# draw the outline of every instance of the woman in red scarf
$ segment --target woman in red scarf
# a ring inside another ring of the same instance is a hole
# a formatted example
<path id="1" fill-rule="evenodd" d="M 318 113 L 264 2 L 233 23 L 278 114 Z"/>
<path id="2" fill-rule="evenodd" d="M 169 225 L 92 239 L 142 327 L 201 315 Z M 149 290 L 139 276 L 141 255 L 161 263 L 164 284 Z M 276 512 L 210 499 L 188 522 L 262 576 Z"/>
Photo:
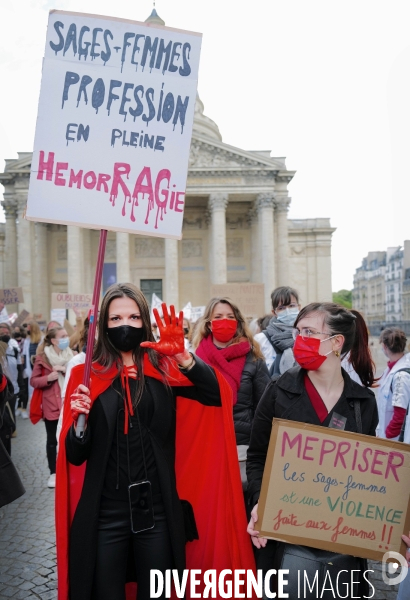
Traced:
<path id="1" fill-rule="evenodd" d="M 237 448 L 243 487 L 245 493 L 247 488 L 246 475 L 246 455 L 249 444 L 252 424 L 255 411 L 261 397 L 270 380 L 265 361 L 258 344 L 253 338 L 242 314 L 238 307 L 229 298 L 212 298 L 207 306 L 204 315 L 196 326 L 193 342 L 196 355 L 220 372 L 226 380 L 231 388 L 233 396 L 233 414 Z"/>
<path id="2" fill-rule="evenodd" d="M 138 599 L 150 598 L 150 570 L 176 569 L 181 577 L 183 568 L 222 569 L 254 568 L 252 552 L 238 525 L 246 520 L 245 511 L 238 512 L 237 499 L 241 493 L 239 473 L 235 471 L 230 389 L 224 380 L 202 361 L 184 350 L 182 312 L 177 318 L 173 306 L 170 315 L 163 304 L 164 321 L 156 314 L 161 341 L 155 344 L 151 331 L 149 309 L 143 293 L 131 284 L 118 284 L 110 287 L 104 297 L 99 315 L 98 334 L 89 389 L 81 384 L 84 365 L 74 367 L 67 387 L 57 469 L 56 510 L 58 585 L 58 600 L 123 600 L 136 597 L 135 587 L 126 586 L 126 582 L 138 582 Z M 76 437 L 76 423 L 80 413 L 86 413 L 88 420 L 84 438 Z M 185 562 L 185 541 L 195 539 Z M 215 464 L 215 452 L 221 460 L 216 473 L 208 467 Z M 192 411 L 189 405 L 197 405 L 203 412 Z"/>

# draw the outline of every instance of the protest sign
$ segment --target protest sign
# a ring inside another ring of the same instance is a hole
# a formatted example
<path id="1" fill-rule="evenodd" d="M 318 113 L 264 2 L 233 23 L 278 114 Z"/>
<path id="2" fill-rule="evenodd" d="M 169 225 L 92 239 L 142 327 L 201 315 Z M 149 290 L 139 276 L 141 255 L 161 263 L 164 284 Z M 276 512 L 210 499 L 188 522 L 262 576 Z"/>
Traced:
<path id="1" fill-rule="evenodd" d="M 64 326 L 64 322 L 66 318 L 66 309 L 52 309 L 51 312 L 51 319 L 49 320 L 54 321 L 60 323 L 61 326 Z"/>
<path id="2" fill-rule="evenodd" d="M 201 39 L 201 34 L 114 18 L 52 10 L 49 17 L 26 218 L 31 220 L 181 239 L 181 235 L 188 164 L 196 95 Z"/>
<path id="3" fill-rule="evenodd" d="M 10 288 L 0 289 L 0 304 L 7 305 L 24 302 L 23 291 L 21 287 Z"/>
<path id="4" fill-rule="evenodd" d="M 258 526 L 261 536 L 380 561 L 387 551 L 406 552 L 400 536 L 410 530 L 410 445 L 343 431 L 274 418 L 258 510 L 259 514 Z"/>
<path id="5" fill-rule="evenodd" d="M 21 311 L 14 323 L 14 325 L 15 327 L 19 327 L 25 323 L 30 314 L 27 310 L 22 310 L 24 311 Z"/>
<path id="6" fill-rule="evenodd" d="M 194 323 L 201 317 L 204 315 L 206 306 L 199 306 L 195 307 L 192 307 L 191 310 L 191 322 Z"/>
<path id="7" fill-rule="evenodd" d="M 92 294 L 80 294 L 58 293 L 53 293 L 51 300 L 51 305 L 53 309 L 76 309 L 86 311 L 91 307 L 92 301 Z"/>
<path id="8" fill-rule="evenodd" d="M 211 297 L 226 297 L 231 298 L 234 303 L 238 305 L 244 316 L 250 318 L 255 318 L 263 316 L 265 312 L 264 284 L 243 283 L 232 283 L 228 284 L 216 284 L 211 286 Z"/>

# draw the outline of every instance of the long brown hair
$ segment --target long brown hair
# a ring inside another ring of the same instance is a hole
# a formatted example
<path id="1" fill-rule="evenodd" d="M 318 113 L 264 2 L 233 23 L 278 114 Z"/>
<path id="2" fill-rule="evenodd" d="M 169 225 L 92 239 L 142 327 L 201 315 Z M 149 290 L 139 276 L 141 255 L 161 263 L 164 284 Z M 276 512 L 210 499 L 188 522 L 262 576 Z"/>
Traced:
<path id="1" fill-rule="evenodd" d="M 368 343 L 368 332 L 366 324 L 361 314 L 355 310 L 349 310 L 335 303 L 324 302 L 322 303 L 312 303 L 303 308 L 299 313 L 293 327 L 297 327 L 298 322 L 303 318 L 312 313 L 323 313 L 325 322 L 331 334 L 335 335 L 339 334 L 344 336 L 344 343 L 340 354 L 344 355 L 350 352 L 349 361 L 365 387 L 372 387 L 376 381 L 375 374 L 375 365 L 371 355 Z"/>
<path id="2" fill-rule="evenodd" d="M 41 344 L 39 344 L 36 351 L 36 355 L 44 353 L 44 348 L 47 346 L 51 346 L 52 344 L 51 340 L 55 338 L 56 338 L 57 332 L 62 330 L 65 329 L 61 326 L 58 326 L 48 330 Z"/>
<path id="3" fill-rule="evenodd" d="M 258 343 L 253 337 L 245 320 L 238 306 L 228 297 L 216 297 L 211 299 L 205 309 L 204 315 L 201 317 L 195 325 L 192 341 L 193 348 L 196 349 L 204 338 L 208 337 L 211 333 L 209 325 L 214 310 L 217 304 L 220 303 L 228 305 L 231 307 L 238 324 L 236 334 L 232 341 L 233 344 L 237 343 L 245 338 L 250 343 L 251 349 L 254 359 L 264 359 Z"/>
<path id="4" fill-rule="evenodd" d="M 110 286 L 103 298 L 98 320 L 98 337 L 94 349 L 93 356 L 93 360 L 104 366 L 108 370 L 115 364 L 120 371 L 123 366 L 122 354 L 111 342 L 107 334 L 109 307 L 113 300 L 119 298 L 127 297 L 135 301 L 138 306 L 142 322 L 143 336 L 142 341 L 148 341 L 155 342 L 151 329 L 150 310 L 146 299 L 141 290 L 131 283 L 121 283 Z M 136 397 L 134 401 L 137 405 L 142 396 L 145 382 L 143 368 L 143 357 L 145 352 L 148 352 L 150 361 L 157 370 L 164 376 L 166 372 L 164 358 L 159 356 L 157 352 L 137 346 L 133 351 L 133 359 L 136 365 L 138 376 Z M 89 339 L 89 346 L 93 342 Z"/>

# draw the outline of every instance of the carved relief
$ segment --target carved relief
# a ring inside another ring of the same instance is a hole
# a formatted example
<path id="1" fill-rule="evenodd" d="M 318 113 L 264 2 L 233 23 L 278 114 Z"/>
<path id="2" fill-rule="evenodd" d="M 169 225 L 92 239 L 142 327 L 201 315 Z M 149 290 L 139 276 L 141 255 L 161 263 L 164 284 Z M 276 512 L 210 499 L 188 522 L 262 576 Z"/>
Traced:
<path id="1" fill-rule="evenodd" d="M 226 225 L 227 229 L 235 230 L 240 229 L 247 229 L 250 227 L 249 220 L 247 216 L 248 215 L 228 215 L 226 221 Z"/>
<path id="2" fill-rule="evenodd" d="M 202 229 L 206 227 L 206 221 L 203 216 L 196 214 L 191 214 L 187 211 L 185 211 L 183 222 L 183 228 L 190 229 Z"/>
<path id="3" fill-rule="evenodd" d="M 306 247 L 301 245 L 296 245 L 291 247 L 291 254 L 294 256 L 302 256 L 306 255 Z"/>
<path id="4" fill-rule="evenodd" d="M 106 244 L 105 259 L 106 262 L 115 262 L 116 260 L 116 240 L 107 240 Z"/>
<path id="5" fill-rule="evenodd" d="M 244 242 L 243 238 L 227 238 L 227 258 L 238 258 L 244 256 Z"/>
<path id="6" fill-rule="evenodd" d="M 139 237 L 135 239 L 135 256 L 138 258 L 157 258 L 164 257 L 165 253 L 165 246 L 164 239 L 156 238 L 147 238 Z"/>
<path id="7" fill-rule="evenodd" d="M 182 258 L 193 258 L 202 257 L 202 239 L 182 239 Z"/>
<path id="8" fill-rule="evenodd" d="M 57 240 L 57 260 L 59 261 L 63 261 L 67 260 L 67 243 L 65 239 L 59 238 Z"/>
<path id="9" fill-rule="evenodd" d="M 189 167 L 193 168 L 198 167 L 238 167 L 251 166 L 253 167 L 262 165 L 258 161 L 254 161 L 223 149 L 206 144 L 196 140 L 192 140 L 190 151 L 189 163 Z"/>

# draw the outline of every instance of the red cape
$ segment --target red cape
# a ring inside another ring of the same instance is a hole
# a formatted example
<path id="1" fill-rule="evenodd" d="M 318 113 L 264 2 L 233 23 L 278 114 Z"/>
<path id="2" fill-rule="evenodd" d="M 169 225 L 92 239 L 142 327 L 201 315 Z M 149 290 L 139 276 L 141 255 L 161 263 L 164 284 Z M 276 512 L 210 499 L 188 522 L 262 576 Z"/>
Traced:
<path id="1" fill-rule="evenodd" d="M 222 401 L 222 408 L 204 406 L 197 402 L 180 397 L 177 398 L 176 457 L 177 488 L 179 496 L 190 501 L 193 506 L 200 539 L 186 544 L 186 569 L 215 569 L 219 571 L 223 569 L 256 569 L 249 535 L 246 531 L 247 522 L 243 497 L 232 414 L 232 393 L 229 385 L 220 373 L 216 370 Z M 63 423 L 60 437 L 56 481 L 56 530 L 58 585 L 58 600 L 69 600 L 68 560 L 68 544 L 70 527 L 81 494 L 86 465 L 76 467 L 67 462 L 64 440 L 72 424 L 70 401 L 65 401 L 64 406 Z M 108 388 L 118 373 L 116 367 L 105 373 L 100 365 L 93 363 L 90 386 L 92 402 Z M 78 365 L 72 369 L 65 396 L 67 400 L 82 381 L 85 365 Z M 168 374 L 167 381 L 172 386 L 193 385 L 180 371 L 175 364 Z M 162 375 L 152 366 L 146 353 L 144 359 L 144 374 L 162 381 Z M 135 584 L 128 584 L 127 597 L 135 599 Z"/>

